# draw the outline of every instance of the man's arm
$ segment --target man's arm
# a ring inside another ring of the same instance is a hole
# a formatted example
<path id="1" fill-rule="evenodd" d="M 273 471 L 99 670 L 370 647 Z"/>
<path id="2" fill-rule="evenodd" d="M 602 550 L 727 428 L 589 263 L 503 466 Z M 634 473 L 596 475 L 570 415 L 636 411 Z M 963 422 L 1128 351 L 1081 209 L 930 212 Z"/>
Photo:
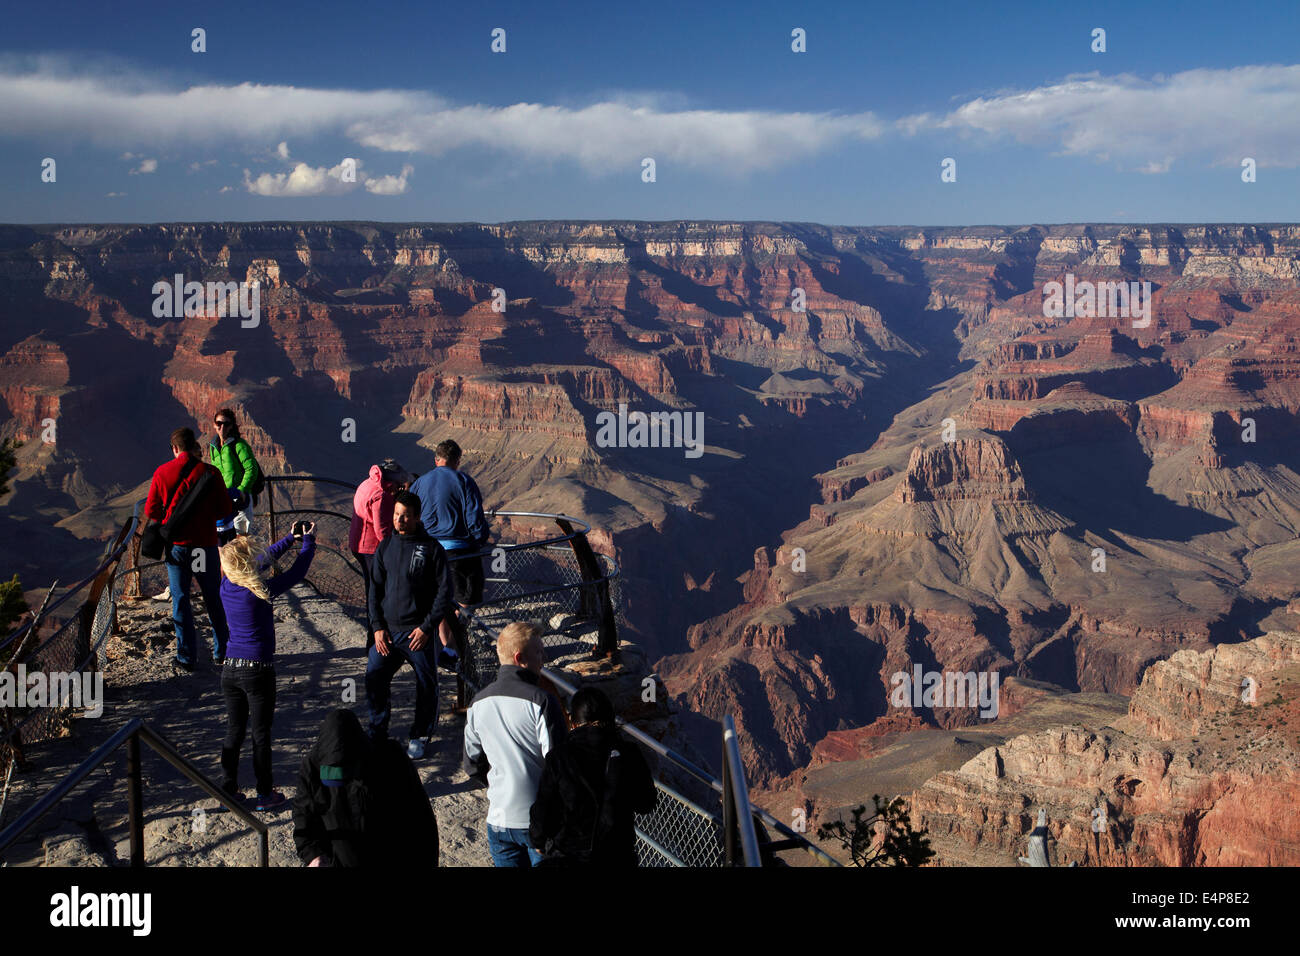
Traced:
<path id="1" fill-rule="evenodd" d="M 145 505 L 145 517 L 160 522 L 165 518 L 163 512 L 164 505 L 162 483 L 156 470 L 152 477 Z"/>
<path id="2" fill-rule="evenodd" d="M 367 600 L 371 631 L 388 631 L 388 626 L 384 617 L 382 605 L 385 592 L 386 572 L 384 564 L 384 556 L 387 550 L 386 539 L 377 548 L 372 558 L 370 581 Z"/>
<path id="3" fill-rule="evenodd" d="M 434 547 L 432 574 L 437 590 L 430 609 L 420 626 L 425 633 L 434 634 L 443 618 L 448 615 L 452 602 L 452 581 L 449 563 L 444 549 L 435 542 Z"/>
<path id="4" fill-rule="evenodd" d="M 466 723 L 464 735 L 464 754 L 462 764 L 462 769 L 468 776 L 486 784 L 490 765 L 482 746 L 475 724 L 475 712 L 472 703 L 466 715 Z"/>
<path id="5" fill-rule="evenodd" d="M 472 478 L 465 476 L 466 480 L 464 505 L 468 536 L 475 542 L 477 547 L 481 548 L 485 545 L 490 537 L 490 529 L 483 508 L 482 496 L 476 484 Z"/>
<path id="6" fill-rule="evenodd" d="M 313 559 L 316 547 L 314 534 L 304 535 L 301 549 L 297 558 L 289 569 L 271 579 L 267 583 L 268 590 L 272 598 L 285 593 L 304 579 Z M 291 536 L 288 540 L 293 541 Z"/>

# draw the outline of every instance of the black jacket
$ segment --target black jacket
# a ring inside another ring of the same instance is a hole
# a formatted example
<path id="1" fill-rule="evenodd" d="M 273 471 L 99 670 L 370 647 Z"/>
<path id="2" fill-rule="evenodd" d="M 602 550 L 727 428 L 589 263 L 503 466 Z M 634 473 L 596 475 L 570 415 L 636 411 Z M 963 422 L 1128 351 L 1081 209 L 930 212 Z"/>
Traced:
<path id="1" fill-rule="evenodd" d="M 368 599 L 371 630 L 404 631 L 419 627 L 427 633 L 434 632 L 440 622 L 451 610 L 453 587 L 445 551 L 438 542 L 422 530 L 404 536 L 393 532 L 381 541 L 372 558 Z"/>
<path id="2" fill-rule="evenodd" d="M 437 866 L 439 845 L 436 820 L 428 797 L 413 765 L 397 742 L 387 739 L 377 745 L 370 744 L 354 712 L 337 709 L 325 719 L 316 743 L 301 764 L 297 792 L 293 803 L 294 839 L 299 857 L 306 864 L 321 855 L 332 866 L 425 868 Z"/>
<path id="3" fill-rule="evenodd" d="M 536 800 L 531 809 L 530 839 L 533 846 L 550 857 L 561 857 L 565 862 L 618 867 L 636 866 L 634 814 L 653 811 L 658 796 L 649 768 L 637 745 L 614 729 L 589 726 L 575 728 L 547 754 Z"/>

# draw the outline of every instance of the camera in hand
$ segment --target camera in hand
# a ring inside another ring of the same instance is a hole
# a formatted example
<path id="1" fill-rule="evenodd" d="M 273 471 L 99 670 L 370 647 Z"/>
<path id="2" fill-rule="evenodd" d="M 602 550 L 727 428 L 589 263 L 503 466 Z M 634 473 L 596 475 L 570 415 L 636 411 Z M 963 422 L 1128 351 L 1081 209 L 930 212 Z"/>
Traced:
<path id="1" fill-rule="evenodd" d="M 295 521 L 292 526 L 292 533 L 294 537 L 300 537 L 304 536 L 311 523 L 304 520 Z"/>

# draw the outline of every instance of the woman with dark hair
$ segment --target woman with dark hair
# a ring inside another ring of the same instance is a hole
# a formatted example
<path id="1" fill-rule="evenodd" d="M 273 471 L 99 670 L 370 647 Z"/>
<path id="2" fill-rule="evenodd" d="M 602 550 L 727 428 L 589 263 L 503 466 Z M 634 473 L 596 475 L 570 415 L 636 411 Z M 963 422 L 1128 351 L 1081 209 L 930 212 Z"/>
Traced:
<path id="1" fill-rule="evenodd" d="M 254 774 L 258 793 L 251 806 L 258 811 L 275 809 L 287 802 L 283 793 L 272 789 L 271 731 L 276 695 L 274 618 L 270 601 L 304 579 L 315 553 L 315 524 L 306 524 L 300 530 L 301 547 L 297 558 L 288 570 L 268 580 L 271 563 L 287 552 L 296 540 L 291 534 L 261 552 L 247 535 L 240 535 L 219 549 L 223 576 L 219 592 L 230 632 L 220 685 L 227 705 L 227 732 L 222 749 L 223 790 L 238 796 L 237 776 L 240 751 L 251 720 Z"/>
<path id="2" fill-rule="evenodd" d="M 234 503 L 235 511 L 243 513 L 251 521 L 251 511 L 254 500 L 265 485 L 261 470 L 249 445 L 241 436 L 234 413 L 230 408 L 221 408 L 214 417 L 215 440 L 209 443 L 209 453 L 211 461 L 220 471 Z M 234 535 L 229 528 L 221 528 L 222 544 Z"/>
<path id="3" fill-rule="evenodd" d="M 617 730 L 613 705 L 605 694 L 594 688 L 584 688 L 575 693 L 570 705 L 572 730 L 547 753 L 536 800 L 531 809 L 530 841 L 545 856 L 542 865 L 549 864 L 636 867 L 634 814 L 652 812 L 658 796 L 648 766 L 637 745 Z"/>

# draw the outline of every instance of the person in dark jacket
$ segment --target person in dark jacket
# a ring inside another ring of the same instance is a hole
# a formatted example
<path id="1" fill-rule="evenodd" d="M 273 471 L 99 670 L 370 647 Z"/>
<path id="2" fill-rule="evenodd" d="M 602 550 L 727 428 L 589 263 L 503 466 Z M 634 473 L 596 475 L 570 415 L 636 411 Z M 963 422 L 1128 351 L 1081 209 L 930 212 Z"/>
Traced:
<path id="1" fill-rule="evenodd" d="M 422 757 L 436 719 L 437 695 L 435 645 L 429 644 L 437 635 L 440 622 L 451 609 L 452 586 L 444 549 L 425 532 L 420 522 L 420 500 L 409 491 L 396 494 L 393 519 L 395 531 L 381 542 L 373 557 L 368 600 L 369 623 L 374 633 L 374 645 L 370 648 L 365 681 L 370 714 L 370 736 L 386 738 L 390 717 L 390 683 L 403 662 L 410 662 L 416 677 L 416 705 L 406 753 L 415 760 Z"/>
<path id="2" fill-rule="evenodd" d="M 315 524 L 308 524 L 300 537 L 301 546 L 297 559 L 286 572 L 267 579 L 267 571 L 295 542 L 295 536 L 288 535 L 259 554 L 248 536 L 240 535 L 219 549 L 223 576 L 220 593 L 230 632 L 220 685 L 227 705 L 227 732 L 222 750 L 223 790 L 238 795 L 237 775 L 240 752 L 251 717 L 254 772 L 257 792 L 252 808 L 260 811 L 276 809 L 287 801 L 285 795 L 272 787 L 271 732 L 276 696 L 276 680 L 274 667 L 275 631 L 271 601 L 305 579 L 315 552 Z"/>
<path id="3" fill-rule="evenodd" d="M 438 833 L 434 811 L 413 764 L 392 740 L 370 741 L 353 712 L 341 708 L 326 716 L 315 744 L 302 761 L 293 811 L 295 845 L 300 859 L 310 867 L 330 866 L 407 869 L 437 867 L 439 850 Z"/>
<path id="4" fill-rule="evenodd" d="M 412 480 L 411 490 L 422 502 L 421 520 L 426 530 L 445 549 L 452 571 L 454 599 L 459 608 L 482 602 L 485 580 L 482 556 L 477 556 L 490 541 L 490 531 L 483 507 L 482 495 L 473 479 L 459 470 L 463 451 L 454 440 L 444 440 L 435 447 L 435 468 Z M 464 653 L 464 630 L 455 626 L 459 618 L 454 612 L 445 618 L 439 634 L 441 644 L 455 654 Z"/>
<path id="5" fill-rule="evenodd" d="M 647 764 L 637 745 L 617 731 L 613 706 L 606 695 L 596 688 L 583 688 L 575 693 L 571 702 L 572 730 L 547 753 L 535 801 L 530 812 L 529 841 L 543 852 L 544 863 L 609 867 L 634 867 L 638 864 L 635 849 L 634 814 L 652 812 L 658 795 Z"/>
<path id="6" fill-rule="evenodd" d="M 220 577 L 216 523 L 231 516 L 232 507 L 219 470 L 200 461 L 198 441 L 192 428 L 178 428 L 171 435 L 172 460 L 158 467 L 153 474 L 145 506 L 145 517 L 163 523 L 178 503 L 202 478 L 205 472 L 210 473 L 209 490 L 180 527 L 176 528 L 170 546 L 164 555 L 169 584 L 166 594 L 171 600 L 177 647 L 174 663 L 185 672 L 192 671 L 197 659 L 197 640 L 194 617 L 189 593 L 191 582 L 197 577 L 213 632 L 213 663 L 220 665 L 224 659 L 228 637 L 227 623 L 219 596 Z"/>

